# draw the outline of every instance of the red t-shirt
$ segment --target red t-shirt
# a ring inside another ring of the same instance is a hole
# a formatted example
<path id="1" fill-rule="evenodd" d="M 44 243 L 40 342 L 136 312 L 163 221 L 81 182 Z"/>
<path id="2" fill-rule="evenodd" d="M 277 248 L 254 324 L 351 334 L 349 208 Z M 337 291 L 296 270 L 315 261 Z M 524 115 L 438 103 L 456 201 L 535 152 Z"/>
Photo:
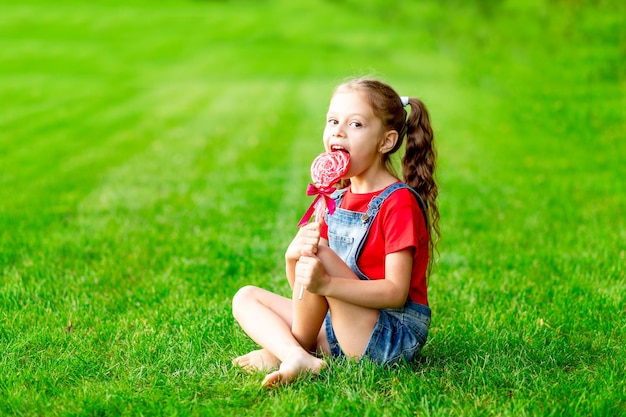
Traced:
<path id="1" fill-rule="evenodd" d="M 415 196 L 410 190 L 402 188 L 394 192 L 385 200 L 372 224 L 357 264 L 361 271 L 371 279 L 385 279 L 385 255 L 410 248 L 413 254 L 412 276 L 410 285 L 409 296 L 411 301 L 428 306 L 426 274 L 429 257 L 429 236 L 424 219 Z M 342 209 L 365 213 L 370 200 L 384 190 L 363 194 L 353 194 L 349 188 L 345 193 L 340 205 Z M 321 237 L 328 240 L 328 229 L 326 224 L 322 221 L 321 230 Z"/>

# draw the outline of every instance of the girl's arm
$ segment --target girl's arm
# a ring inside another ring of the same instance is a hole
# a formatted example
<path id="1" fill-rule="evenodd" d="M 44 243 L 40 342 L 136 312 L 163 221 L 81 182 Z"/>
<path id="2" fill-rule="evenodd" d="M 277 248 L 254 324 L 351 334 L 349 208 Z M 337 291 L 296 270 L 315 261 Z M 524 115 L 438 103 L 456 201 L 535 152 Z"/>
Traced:
<path id="1" fill-rule="evenodd" d="M 320 223 L 312 222 L 300 228 L 287 249 L 285 254 L 286 268 L 286 273 L 289 283 L 293 288 L 295 277 L 295 266 L 303 253 L 317 253 L 320 240 Z"/>
<path id="2" fill-rule="evenodd" d="M 296 282 L 307 287 L 308 291 L 330 298 L 334 298 L 352 304 L 370 308 L 398 308 L 404 305 L 408 297 L 413 260 L 413 254 L 411 248 L 388 254 L 385 259 L 385 279 L 375 280 L 360 280 L 332 250 L 319 246 L 317 255 L 310 253 L 300 258 L 295 270 Z"/>

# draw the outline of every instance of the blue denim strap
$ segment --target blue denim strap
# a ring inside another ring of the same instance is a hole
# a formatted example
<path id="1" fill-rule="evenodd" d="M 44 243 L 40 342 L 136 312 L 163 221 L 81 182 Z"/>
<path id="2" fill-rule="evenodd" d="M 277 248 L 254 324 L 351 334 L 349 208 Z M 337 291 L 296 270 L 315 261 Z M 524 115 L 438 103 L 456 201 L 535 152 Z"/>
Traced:
<path id="1" fill-rule="evenodd" d="M 418 203 L 427 227 L 428 227 L 428 218 L 425 203 L 421 197 L 413 188 L 402 182 L 397 182 L 388 187 L 380 194 L 372 199 L 368 205 L 368 209 L 366 213 L 364 213 L 361 219 L 364 223 L 373 220 L 385 200 L 391 194 L 397 190 L 403 188 L 409 189 L 414 195 Z"/>

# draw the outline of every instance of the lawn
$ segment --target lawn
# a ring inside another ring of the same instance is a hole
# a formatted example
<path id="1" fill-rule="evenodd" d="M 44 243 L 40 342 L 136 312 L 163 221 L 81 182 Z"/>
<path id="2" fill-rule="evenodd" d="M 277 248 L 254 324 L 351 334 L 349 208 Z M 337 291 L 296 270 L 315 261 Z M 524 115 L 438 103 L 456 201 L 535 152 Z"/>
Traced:
<path id="1" fill-rule="evenodd" d="M 475 415 L 626 415 L 626 66 L 626 7 L 619 1 L 560 0 L 387 2 L 383 1 L 242 1 L 178 0 L 149 1 L 6 0 L 0 3 L 0 404 L 2 415 L 234 415 L 470 416 Z M 252 283 L 287 295 L 282 256 L 310 199 L 305 194 L 310 162 L 322 150 L 321 135 L 328 100 L 335 84 L 355 75 L 377 75 L 403 94 L 422 98 L 430 109 L 437 140 L 442 235 L 438 263 L 430 279 L 431 332 L 420 362 L 385 370 L 369 364 L 335 361 L 318 378 L 305 378 L 291 386 L 267 391 L 260 386 L 263 374 L 248 375 L 230 364 L 231 358 L 256 348 L 232 319 L 229 303 L 238 287 Z"/>

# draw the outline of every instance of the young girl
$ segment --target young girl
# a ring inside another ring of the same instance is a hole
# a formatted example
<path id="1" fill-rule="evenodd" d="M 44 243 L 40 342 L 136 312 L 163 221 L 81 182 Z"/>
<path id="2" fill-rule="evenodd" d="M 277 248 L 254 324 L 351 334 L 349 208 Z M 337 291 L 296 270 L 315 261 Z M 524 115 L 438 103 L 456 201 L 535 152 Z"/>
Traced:
<path id="1" fill-rule="evenodd" d="M 286 251 L 286 275 L 292 290 L 292 298 L 286 298 L 257 287 L 247 286 L 237 292 L 233 300 L 233 314 L 246 333 L 263 348 L 234 359 L 234 363 L 245 369 L 267 372 L 263 385 L 272 386 L 291 382 L 304 372 L 319 373 L 327 364 L 320 356 L 366 358 L 384 365 L 413 360 L 426 342 L 431 314 L 427 298 L 427 276 L 434 244 L 431 234 L 438 235 L 437 187 L 434 180 L 435 156 L 432 131 L 427 110 L 417 98 L 401 97 L 387 84 L 372 79 L 357 79 L 338 86 L 331 98 L 323 138 L 325 150 L 350 153 L 350 167 L 345 177 L 347 187 L 333 193 L 338 208 L 320 224 L 313 222 L 301 228 Z M 406 136 L 405 152 L 402 162 L 403 183 L 399 180 L 389 157 L 400 149 Z M 305 288 L 303 298 L 299 298 L 301 285 Z"/>

